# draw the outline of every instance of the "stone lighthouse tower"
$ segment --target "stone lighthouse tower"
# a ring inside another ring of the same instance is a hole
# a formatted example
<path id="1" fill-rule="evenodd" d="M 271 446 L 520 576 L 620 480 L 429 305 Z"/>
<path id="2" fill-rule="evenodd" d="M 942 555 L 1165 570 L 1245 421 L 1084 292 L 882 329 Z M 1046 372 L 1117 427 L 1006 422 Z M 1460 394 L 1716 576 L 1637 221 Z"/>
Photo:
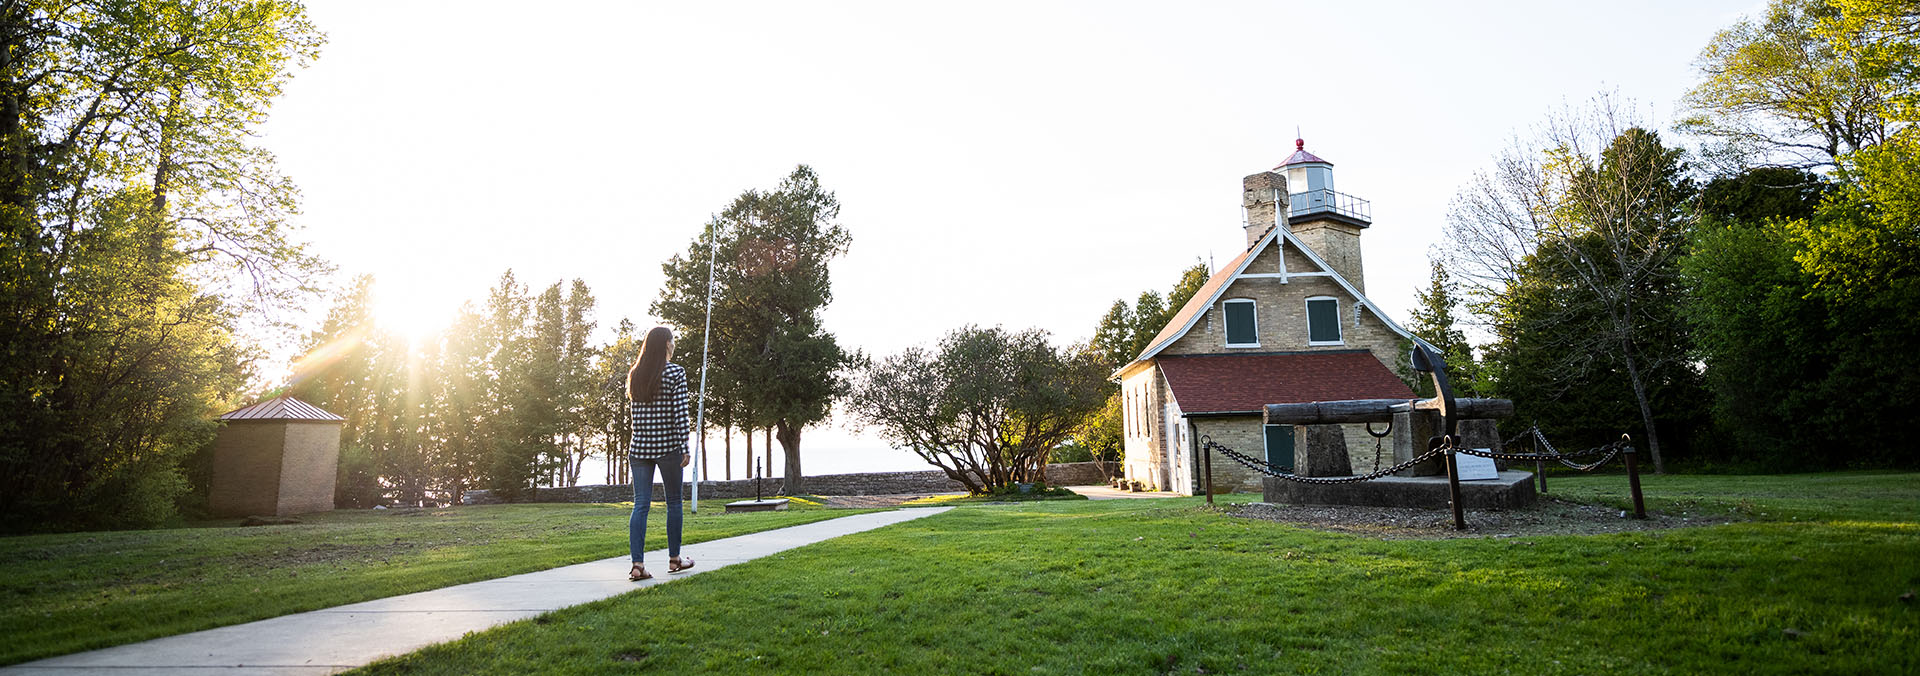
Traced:
<path id="1" fill-rule="evenodd" d="M 1359 236 L 1371 223 L 1369 202 L 1336 191 L 1331 163 L 1305 150 L 1303 139 L 1296 139 L 1296 152 L 1273 170 L 1286 176 L 1286 184 L 1291 187 L 1287 222 L 1291 231 L 1361 292 L 1365 292 L 1362 259 Z"/>
<path id="2" fill-rule="evenodd" d="M 1335 191 L 1332 163 L 1304 150 L 1304 141 L 1296 138 L 1296 152 L 1270 171 L 1245 177 L 1243 206 L 1247 209 L 1247 234 L 1250 247 L 1268 227 L 1276 225 L 1292 232 L 1343 277 L 1364 293 L 1364 279 L 1359 236 L 1371 223 L 1369 202 Z"/>

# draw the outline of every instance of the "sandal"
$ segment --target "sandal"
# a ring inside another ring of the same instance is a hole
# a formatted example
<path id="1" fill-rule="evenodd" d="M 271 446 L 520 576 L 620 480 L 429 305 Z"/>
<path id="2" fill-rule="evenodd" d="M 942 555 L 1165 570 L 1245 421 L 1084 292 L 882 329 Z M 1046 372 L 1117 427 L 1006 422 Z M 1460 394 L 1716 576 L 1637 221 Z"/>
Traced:
<path id="1" fill-rule="evenodd" d="M 669 560 L 669 573 L 676 573 L 690 569 L 694 567 L 694 561 L 689 557 L 684 558 L 680 557 L 676 557 Z"/>
<path id="2" fill-rule="evenodd" d="M 647 573 L 642 564 L 638 563 L 634 563 L 630 572 L 629 577 L 630 581 L 639 581 L 649 579 L 653 577 L 651 574 Z"/>

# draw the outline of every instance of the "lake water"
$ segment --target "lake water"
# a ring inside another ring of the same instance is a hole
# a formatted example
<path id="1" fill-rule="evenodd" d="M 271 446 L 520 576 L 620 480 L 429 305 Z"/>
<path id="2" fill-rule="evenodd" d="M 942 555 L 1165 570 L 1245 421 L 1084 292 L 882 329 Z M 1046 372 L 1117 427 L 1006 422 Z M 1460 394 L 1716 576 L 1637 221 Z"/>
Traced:
<path id="1" fill-rule="evenodd" d="M 803 433 L 801 444 L 802 469 L 805 476 L 876 472 L 925 471 L 937 469 L 910 451 L 889 448 L 884 441 L 836 428 L 809 429 Z M 722 480 L 730 476 L 723 469 L 725 451 L 720 439 L 710 438 L 707 447 L 710 456 L 704 464 L 709 471 L 702 479 Z M 737 479 L 750 478 L 744 458 L 745 441 L 737 436 L 733 441 L 731 478 Z M 582 468 L 580 484 L 604 483 L 605 460 L 590 459 Z M 784 476 L 785 470 L 782 450 L 776 440 L 774 444 L 773 465 L 767 475 L 774 477 Z M 755 435 L 754 457 L 765 458 L 764 437 Z"/>

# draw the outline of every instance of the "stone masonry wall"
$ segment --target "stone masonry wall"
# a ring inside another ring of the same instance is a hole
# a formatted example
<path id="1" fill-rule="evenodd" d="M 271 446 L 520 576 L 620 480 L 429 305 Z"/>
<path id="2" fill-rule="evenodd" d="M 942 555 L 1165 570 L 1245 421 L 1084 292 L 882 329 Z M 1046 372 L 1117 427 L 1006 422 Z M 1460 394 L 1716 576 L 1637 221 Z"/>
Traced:
<path id="1" fill-rule="evenodd" d="M 964 492 L 965 487 L 938 470 L 925 471 L 824 475 L 806 477 L 805 490 L 814 495 L 878 495 Z M 627 484 L 537 488 L 529 502 L 546 503 L 605 503 L 633 501 L 632 487 Z M 1105 484 L 1101 463 L 1056 463 L 1048 468 L 1049 483 L 1056 485 Z M 753 480 L 703 481 L 700 485 L 700 498 L 729 500 L 752 499 L 755 494 Z M 468 490 L 464 495 L 462 504 L 500 504 L 490 490 Z M 778 477 L 761 481 L 761 495 L 769 497 L 784 494 L 784 481 Z M 664 488 L 656 482 L 653 495 L 657 501 L 664 496 Z M 690 498 L 690 485 L 683 488 L 682 500 Z M 1104 463 L 1106 471 L 1117 471 L 1116 463 Z"/>
<path id="2" fill-rule="evenodd" d="M 1207 434 L 1217 443 L 1256 458 L 1265 457 L 1261 418 L 1255 416 L 1193 418 L 1195 439 Z M 1264 476 L 1219 453 L 1209 451 L 1213 456 L 1210 460 L 1214 488 L 1217 493 L 1252 492 L 1261 490 Z M 1198 492 L 1204 493 L 1204 485 L 1207 469 L 1204 463 L 1195 470 L 1196 480 L 1202 484 Z"/>
<path id="3" fill-rule="evenodd" d="M 1221 299 L 1250 298 L 1256 302 L 1256 325 L 1259 347 L 1226 349 L 1221 303 L 1215 302 L 1186 334 L 1165 349 L 1164 354 L 1218 354 L 1328 350 L 1367 349 L 1391 369 L 1407 358 L 1399 349 L 1400 339 L 1371 308 L 1363 309 L 1355 317 L 1355 300 L 1329 277 L 1290 277 L 1285 284 L 1277 278 L 1239 279 L 1225 290 Z M 1308 346 L 1305 299 L 1328 295 L 1338 300 L 1343 344 L 1326 346 Z M 1313 264 L 1292 245 L 1269 248 L 1248 265 L 1245 272 L 1266 274 L 1280 272 L 1280 256 L 1285 255 L 1287 270 L 1292 273 L 1315 271 Z M 1357 260 L 1357 248 L 1350 255 Z M 1358 238 L 1350 241 L 1356 248 Z"/>
<path id="4" fill-rule="evenodd" d="M 1330 220 L 1317 220 L 1293 225 L 1293 232 L 1311 249 L 1361 292 L 1365 293 L 1364 276 L 1360 244 L 1361 229 L 1351 225 Z M 1294 270 L 1305 270 L 1311 267 L 1301 267 Z"/>
<path id="5" fill-rule="evenodd" d="M 1209 434 L 1215 442 L 1254 458 L 1265 458 L 1264 426 L 1259 416 L 1194 418 L 1195 438 Z M 1216 452 L 1212 460 L 1213 479 L 1216 492 L 1261 492 L 1264 476 L 1227 457 Z M 1375 454 L 1374 438 L 1367 433 L 1364 424 L 1341 425 L 1352 471 L 1357 474 L 1369 473 L 1374 470 Z M 1383 468 L 1395 464 L 1392 437 L 1382 440 L 1380 464 Z M 1196 493 L 1203 493 L 1205 467 L 1195 467 Z M 1294 434 L 1297 445 L 1304 434 L 1297 425 Z M 1375 423 L 1374 430 L 1387 431 L 1388 425 L 1384 423 Z"/>
<path id="6" fill-rule="evenodd" d="M 276 515 L 284 516 L 333 510 L 342 423 L 330 422 L 290 422 L 285 424 L 285 445 L 281 460 L 280 482 Z"/>
<path id="7" fill-rule="evenodd" d="M 216 516 L 239 516 L 275 514 L 278 508 L 282 446 L 285 440 L 286 424 L 279 421 L 231 421 L 219 431 L 214 444 L 213 476 L 210 484 L 209 511 Z"/>

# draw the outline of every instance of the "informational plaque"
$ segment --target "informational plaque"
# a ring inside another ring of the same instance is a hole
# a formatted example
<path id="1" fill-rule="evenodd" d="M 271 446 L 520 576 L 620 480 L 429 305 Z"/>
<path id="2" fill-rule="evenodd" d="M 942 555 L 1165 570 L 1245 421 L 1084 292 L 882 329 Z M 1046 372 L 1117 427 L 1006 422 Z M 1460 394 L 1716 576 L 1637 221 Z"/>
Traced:
<path id="1" fill-rule="evenodd" d="M 1456 453 L 1454 456 L 1459 477 L 1461 481 L 1476 480 L 1493 480 L 1498 478 L 1498 472 L 1494 459 L 1461 453 Z M 1477 451 L 1491 452 L 1491 449 L 1472 449 Z"/>

